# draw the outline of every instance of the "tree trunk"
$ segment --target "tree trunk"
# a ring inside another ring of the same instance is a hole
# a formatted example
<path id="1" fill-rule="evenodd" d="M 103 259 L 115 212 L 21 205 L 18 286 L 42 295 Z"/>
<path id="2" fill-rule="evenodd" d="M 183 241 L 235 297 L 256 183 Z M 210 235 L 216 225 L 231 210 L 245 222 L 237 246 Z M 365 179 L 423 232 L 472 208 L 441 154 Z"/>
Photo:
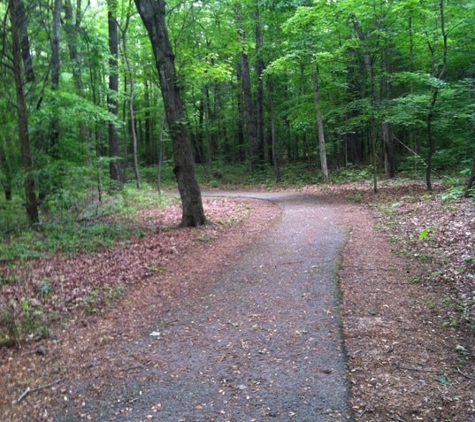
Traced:
<path id="1" fill-rule="evenodd" d="M 474 196 L 475 196 L 474 192 L 470 191 L 475 187 L 475 153 L 472 162 L 471 174 L 467 180 L 466 187 L 464 195 L 465 197 Z"/>
<path id="2" fill-rule="evenodd" d="M 144 118 L 145 134 L 146 156 L 145 160 L 146 164 L 150 165 L 154 163 L 154 159 L 153 159 L 155 151 L 152 142 L 152 138 L 151 134 L 152 128 L 152 123 L 150 109 L 150 89 L 148 81 L 144 80 L 144 95 L 145 109 Z"/>
<path id="3" fill-rule="evenodd" d="M 259 4 L 259 0 L 256 0 L 255 24 L 256 38 L 256 52 L 257 56 L 255 64 L 255 69 L 257 78 L 256 101 L 256 122 L 257 126 L 256 128 L 257 140 L 256 151 L 258 163 L 260 165 L 264 164 L 265 158 L 265 124 L 264 101 L 264 87 L 262 77 L 265 68 L 262 56 L 263 39 L 261 31 Z"/>
<path id="4" fill-rule="evenodd" d="M 18 15 L 18 0 L 9 0 L 12 40 L 13 68 L 15 82 L 18 114 L 18 128 L 22 162 L 25 172 L 24 184 L 26 204 L 26 210 L 30 223 L 34 224 L 39 221 L 37 201 L 33 171 L 33 163 L 30 146 L 28 123 L 28 115 L 23 83 L 22 69 L 21 65 L 22 57 L 19 30 L 20 26 L 19 21 L 22 17 Z"/>
<path id="5" fill-rule="evenodd" d="M 130 61 L 128 55 L 127 37 L 127 33 L 130 21 L 130 15 L 127 15 L 125 27 L 122 34 L 123 49 L 124 59 L 125 60 L 130 80 L 129 107 L 129 112 L 131 132 L 132 136 L 133 158 L 133 164 L 134 172 L 136 180 L 136 185 L 137 189 L 141 189 L 141 183 L 138 163 L 137 140 L 137 135 L 136 130 L 134 109 L 135 89 L 135 84 L 134 75 Z"/>
<path id="6" fill-rule="evenodd" d="M 17 27 L 20 40 L 21 52 L 25 73 L 25 79 L 27 83 L 31 83 L 35 82 L 35 76 L 28 33 L 27 21 L 26 16 L 24 4 L 23 0 L 19 0 L 15 3 L 17 3 L 17 13 L 16 11 L 18 29 Z"/>
<path id="7" fill-rule="evenodd" d="M 53 14 L 52 37 L 51 43 L 52 47 L 51 62 L 51 87 L 53 92 L 56 92 L 59 88 L 60 66 L 60 36 L 61 16 L 62 0 L 54 0 Z M 56 114 L 52 116 L 50 131 L 50 139 L 49 152 L 52 157 L 57 159 L 59 156 L 58 146 L 60 134 L 59 121 L 59 116 Z M 56 96 L 54 96 L 52 102 L 57 102 Z M 55 184 L 60 182 L 55 180 Z"/>
<path id="8" fill-rule="evenodd" d="M 110 54 L 109 65 L 109 87 L 110 93 L 108 97 L 109 112 L 116 117 L 118 117 L 118 94 L 119 86 L 118 63 L 118 36 L 117 23 L 115 19 L 113 7 L 113 1 L 109 0 L 108 23 L 109 49 Z M 109 155 L 111 159 L 109 166 L 110 174 L 111 179 L 121 184 L 123 181 L 120 159 L 120 146 L 118 133 L 114 123 L 109 123 L 108 129 L 109 147 Z"/>
<path id="9" fill-rule="evenodd" d="M 432 173 L 432 159 L 436 149 L 435 141 L 433 136 L 432 125 L 439 92 L 439 87 L 432 87 L 430 91 L 432 95 L 428 110 L 427 119 L 427 129 L 428 151 L 426 174 L 426 187 L 428 191 L 432 191 L 431 175 Z M 443 43 L 443 49 L 442 68 L 438 72 L 438 64 L 435 59 L 435 48 L 428 42 L 429 49 L 431 54 L 432 68 L 432 76 L 440 80 L 441 80 L 445 73 L 447 65 L 448 37 L 445 28 L 444 5 L 443 0 L 440 0 L 439 4 L 440 14 L 440 26 Z"/>
<path id="10" fill-rule="evenodd" d="M 382 122 L 382 133 L 385 155 L 385 160 L 387 176 L 390 178 L 395 178 L 397 173 L 397 169 L 395 155 L 395 149 L 393 137 L 392 138 L 391 124 L 387 122 Z"/>
<path id="11" fill-rule="evenodd" d="M 78 51 L 78 34 L 80 30 L 81 18 L 81 0 L 77 0 L 76 18 L 75 23 L 73 17 L 73 8 L 70 0 L 65 0 L 64 5 L 64 27 L 69 54 L 69 57 L 72 63 L 72 73 L 77 95 L 84 98 L 82 75 L 81 67 L 82 65 Z M 80 138 L 87 144 L 90 155 L 92 155 L 91 149 L 89 144 L 91 139 L 91 131 L 85 119 L 81 119 L 79 123 L 79 130 Z"/>
<path id="12" fill-rule="evenodd" d="M 174 61 L 175 57 L 172 50 L 165 21 L 165 0 L 135 0 L 138 11 L 148 32 L 155 58 L 169 130 L 173 145 L 174 161 L 174 173 L 177 181 L 182 203 L 182 219 L 180 225 L 185 227 L 202 225 L 206 223 L 206 218 L 204 213 L 199 185 L 196 177 L 191 144 L 180 93 L 180 85 L 176 76 Z"/>
<path id="13" fill-rule="evenodd" d="M 249 59 L 247 54 L 243 45 L 240 55 L 240 65 L 241 87 L 243 99 L 244 125 L 247 130 L 250 152 L 251 172 L 258 166 L 259 160 L 259 142 L 257 128 L 257 115 L 252 95 L 251 75 L 250 70 Z M 242 29 L 242 3 L 236 3 L 236 18 L 239 34 L 239 42 L 244 45 L 245 37 L 244 29 Z"/>
<path id="14" fill-rule="evenodd" d="M 375 87 L 375 72 L 372 58 L 367 50 L 367 36 L 363 31 L 357 18 L 353 14 L 352 18 L 354 27 L 359 39 L 364 44 L 363 58 L 365 69 L 370 81 L 371 95 L 375 105 L 380 110 L 382 106 L 382 101 L 380 87 Z M 382 130 L 383 144 L 388 172 L 389 177 L 396 177 L 396 165 L 394 149 L 394 143 L 391 134 L 391 124 L 387 122 L 382 122 L 381 126 Z M 377 171 L 376 138 L 370 142 L 373 146 L 373 169 L 374 191 L 377 192 Z M 376 135 L 379 131 L 375 128 L 371 128 L 371 133 Z M 375 120 L 373 124 L 377 123 Z"/>
<path id="15" fill-rule="evenodd" d="M 320 103 L 320 97 L 318 79 L 318 70 L 312 76 L 314 95 L 314 100 L 316 108 L 317 118 L 318 141 L 319 145 L 319 149 L 320 161 L 323 179 L 326 183 L 329 177 L 328 170 L 327 162 L 325 141 L 323 120 L 321 111 L 319 107 Z"/>

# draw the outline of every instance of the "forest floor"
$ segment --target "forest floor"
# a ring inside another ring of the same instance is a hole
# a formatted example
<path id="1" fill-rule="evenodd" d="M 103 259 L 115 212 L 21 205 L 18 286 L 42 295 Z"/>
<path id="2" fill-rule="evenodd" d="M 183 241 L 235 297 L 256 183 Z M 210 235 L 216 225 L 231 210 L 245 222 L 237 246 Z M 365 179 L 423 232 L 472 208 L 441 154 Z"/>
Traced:
<path id="1" fill-rule="evenodd" d="M 350 405 L 356 421 L 475 421 L 475 317 L 474 313 L 475 293 L 475 205 L 469 200 L 442 201 L 439 194 L 426 195 L 421 184 L 382 186 L 378 195 L 372 194 L 370 186 L 344 185 L 299 188 L 300 193 L 314 196 L 327 206 L 327 213 L 337 213 L 341 226 L 349 232 L 339 272 L 340 308 L 351 392 Z M 273 228 L 282 216 L 282 210 L 271 202 L 248 199 L 225 199 L 213 197 L 205 199 L 205 210 L 213 224 L 193 229 L 171 229 L 181 216 L 176 205 L 163 210 L 147 209 L 138 214 L 133 224 L 156 225 L 157 231 L 100 253 L 70 257 L 60 254 L 12 266 L 2 264 L 1 275 L 6 279 L 14 275 L 23 279 L 22 283 L 2 285 L 0 304 L 29 301 L 27 312 L 56 316 L 48 338 L 31 337 L 16 347 L 0 349 L 0 421 L 43 421 L 92 420 L 87 401 L 100 393 L 101 381 L 111 379 L 121 370 L 123 378 L 152 364 L 145 354 L 122 356 L 125 366 L 117 366 L 118 358 L 111 355 L 121 345 L 134 343 L 150 333 L 157 320 L 175 311 L 205 290 L 252 244 Z M 150 411 L 150 420 L 176 420 L 160 418 L 161 408 L 158 402 Z M 75 412 L 76 418 L 58 417 L 58 411 L 70 408 Z M 123 421 L 137 398 L 121 405 Z M 90 379 L 96 380 L 89 390 L 78 391 L 77 386 Z M 245 420 L 216 415 L 203 420 Z M 11 323 L 14 329 L 15 317 L 12 313 Z"/>

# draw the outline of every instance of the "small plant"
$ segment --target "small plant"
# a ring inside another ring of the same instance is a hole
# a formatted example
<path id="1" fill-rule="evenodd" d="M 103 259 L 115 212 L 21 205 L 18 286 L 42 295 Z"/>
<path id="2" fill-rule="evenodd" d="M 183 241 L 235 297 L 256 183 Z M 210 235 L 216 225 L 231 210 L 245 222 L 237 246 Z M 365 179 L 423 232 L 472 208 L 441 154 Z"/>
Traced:
<path id="1" fill-rule="evenodd" d="M 115 301 L 121 298 L 123 294 L 125 291 L 125 287 L 121 285 L 114 288 L 110 287 L 107 292 L 107 299 L 111 301 Z"/>
<path id="2" fill-rule="evenodd" d="M 100 293 L 99 289 L 96 289 L 92 290 L 84 301 L 85 306 L 88 313 L 92 315 L 96 313 L 97 311 L 97 306 L 100 300 Z"/>
<path id="3" fill-rule="evenodd" d="M 10 347 L 19 346 L 20 342 L 20 332 L 17 317 L 15 314 L 15 310 L 11 303 L 9 304 L 4 304 L 0 303 L 0 345 L 3 344 Z"/>

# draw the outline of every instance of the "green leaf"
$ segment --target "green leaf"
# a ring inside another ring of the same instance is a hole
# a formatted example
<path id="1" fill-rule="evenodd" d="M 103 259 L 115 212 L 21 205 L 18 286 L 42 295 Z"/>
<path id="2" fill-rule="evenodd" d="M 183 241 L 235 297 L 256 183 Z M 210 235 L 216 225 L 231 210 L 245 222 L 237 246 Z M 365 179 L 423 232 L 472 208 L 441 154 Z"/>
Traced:
<path id="1" fill-rule="evenodd" d="M 427 236 L 429 232 L 428 229 L 424 228 L 426 229 L 421 230 L 420 235 L 419 233 L 419 238 L 420 240 L 424 240 Z"/>
<path id="2" fill-rule="evenodd" d="M 442 375 L 440 376 L 436 379 L 436 380 L 442 384 L 445 385 L 450 385 L 450 382 L 447 377 L 446 377 Z"/>

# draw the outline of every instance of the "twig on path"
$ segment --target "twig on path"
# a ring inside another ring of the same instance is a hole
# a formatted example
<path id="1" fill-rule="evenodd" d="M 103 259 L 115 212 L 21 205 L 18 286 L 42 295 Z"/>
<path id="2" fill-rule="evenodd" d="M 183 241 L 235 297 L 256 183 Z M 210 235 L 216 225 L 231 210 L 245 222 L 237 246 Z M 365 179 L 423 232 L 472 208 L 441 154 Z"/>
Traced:
<path id="1" fill-rule="evenodd" d="M 472 377 L 464 373 L 459 369 L 457 369 L 457 372 L 464 377 L 472 381 L 475 381 L 475 378 Z"/>
<path id="2" fill-rule="evenodd" d="M 435 370 L 422 368 L 418 368 L 406 367 L 398 365 L 392 365 L 394 366 L 398 369 L 404 370 L 421 372 L 436 373 L 440 374 L 443 373 L 443 372 L 439 370 Z"/>
<path id="3" fill-rule="evenodd" d="M 60 379 L 48 384 L 31 389 L 29 388 L 31 387 L 27 387 L 25 391 L 18 397 L 17 402 L 18 403 L 19 403 L 30 393 L 42 390 L 53 386 L 61 382 L 61 379 Z"/>
<path id="4" fill-rule="evenodd" d="M 284 262 L 279 264 L 274 267 L 277 267 L 279 265 L 287 265 L 298 264 L 303 262 L 305 261 L 301 260 L 299 261 L 294 261 Z"/>

